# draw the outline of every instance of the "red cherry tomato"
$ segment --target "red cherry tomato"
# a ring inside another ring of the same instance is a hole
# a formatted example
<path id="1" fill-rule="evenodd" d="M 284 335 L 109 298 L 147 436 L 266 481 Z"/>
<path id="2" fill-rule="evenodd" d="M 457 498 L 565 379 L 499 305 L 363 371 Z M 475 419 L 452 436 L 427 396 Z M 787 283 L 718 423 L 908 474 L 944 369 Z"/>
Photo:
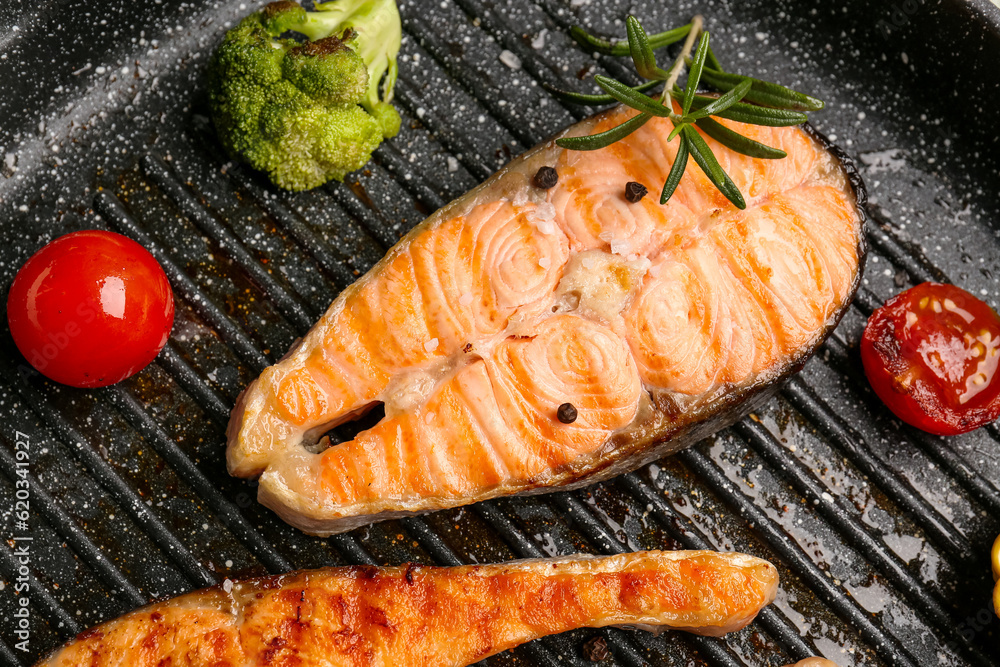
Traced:
<path id="1" fill-rule="evenodd" d="M 997 371 L 1000 360 L 1000 317 L 987 305 L 967 292 L 953 285 L 923 283 L 892 298 L 869 318 L 861 343 L 861 356 L 866 374 L 875 392 L 900 419 L 923 430 L 940 435 L 953 435 L 968 432 L 1000 417 L 1000 378 Z"/>
<path id="2" fill-rule="evenodd" d="M 174 306 L 170 285 L 162 269 L 149 252 L 127 237 L 109 232 L 93 230 L 70 233 L 50 242 L 31 257 L 19 271 L 11 287 L 7 303 L 7 315 L 14 342 L 30 364 L 46 376 L 61 383 L 77 387 L 97 387 L 113 384 L 133 375 L 151 362 L 167 341 L 173 322 Z"/>

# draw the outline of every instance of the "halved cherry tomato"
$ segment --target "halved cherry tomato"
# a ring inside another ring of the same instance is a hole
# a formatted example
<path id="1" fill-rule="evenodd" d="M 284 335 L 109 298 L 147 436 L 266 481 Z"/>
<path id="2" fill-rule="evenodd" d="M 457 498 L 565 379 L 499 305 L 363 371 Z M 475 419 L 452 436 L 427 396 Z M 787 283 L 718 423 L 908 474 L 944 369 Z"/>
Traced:
<path id="1" fill-rule="evenodd" d="M 866 374 L 875 392 L 900 419 L 923 430 L 940 435 L 953 435 L 967 432 L 993 421 L 1000 415 L 1000 378 L 997 371 L 1000 360 L 1000 317 L 985 303 L 957 286 L 933 283 L 923 283 L 892 298 L 869 318 L 861 343 L 861 356 Z"/>
<path id="2" fill-rule="evenodd" d="M 92 230 L 71 233 L 50 242 L 30 258 L 19 271 L 11 287 L 7 303 L 7 315 L 14 341 L 29 363 L 46 376 L 61 383 L 78 387 L 98 387 L 116 383 L 136 373 L 150 363 L 167 341 L 173 323 L 174 303 L 169 283 L 162 269 L 149 252 L 128 238 L 111 232 Z"/>

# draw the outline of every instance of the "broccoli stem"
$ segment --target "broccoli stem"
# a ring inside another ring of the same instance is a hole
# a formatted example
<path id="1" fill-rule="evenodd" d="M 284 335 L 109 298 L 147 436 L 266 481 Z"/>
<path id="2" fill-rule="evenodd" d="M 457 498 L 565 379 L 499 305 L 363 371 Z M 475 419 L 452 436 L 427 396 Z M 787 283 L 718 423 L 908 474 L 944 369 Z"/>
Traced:
<path id="1" fill-rule="evenodd" d="M 348 41 L 367 65 L 369 77 L 368 89 L 360 104 L 370 113 L 378 117 L 381 111 L 380 106 L 391 102 L 398 71 L 397 60 L 402 33 L 400 17 L 394 0 L 335 0 L 315 4 L 316 11 L 306 12 L 306 21 L 294 29 L 313 41 L 335 34 L 341 35 L 349 28 L 357 35 Z M 384 76 L 384 83 L 378 91 Z"/>

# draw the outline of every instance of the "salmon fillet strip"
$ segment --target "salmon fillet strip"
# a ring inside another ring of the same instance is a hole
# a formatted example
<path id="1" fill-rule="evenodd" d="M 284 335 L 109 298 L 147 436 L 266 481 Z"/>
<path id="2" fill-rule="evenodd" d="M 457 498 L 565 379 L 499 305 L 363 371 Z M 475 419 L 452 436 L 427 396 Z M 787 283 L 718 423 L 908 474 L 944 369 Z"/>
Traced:
<path id="1" fill-rule="evenodd" d="M 461 667 L 537 638 L 582 627 L 637 625 L 657 630 L 670 628 L 717 636 L 746 626 L 776 594 L 778 579 L 774 565 L 751 556 L 700 551 L 659 552 L 651 551 L 600 558 L 574 557 L 446 568 L 411 565 L 388 568 L 362 567 L 329 568 L 245 581 L 191 593 L 146 607 L 84 632 L 37 667 L 294 667 L 304 665 L 339 667 Z"/>

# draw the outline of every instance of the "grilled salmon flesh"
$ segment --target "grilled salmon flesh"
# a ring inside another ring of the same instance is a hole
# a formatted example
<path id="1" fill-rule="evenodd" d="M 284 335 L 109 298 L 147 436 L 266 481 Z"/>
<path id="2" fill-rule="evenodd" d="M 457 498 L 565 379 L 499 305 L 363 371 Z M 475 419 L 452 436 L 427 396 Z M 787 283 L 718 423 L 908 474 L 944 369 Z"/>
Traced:
<path id="1" fill-rule="evenodd" d="M 637 626 L 653 631 L 676 629 L 715 636 L 744 627 L 775 597 L 778 581 L 776 569 L 768 562 L 742 554 L 703 551 L 651 552 L 596 558 L 581 556 L 459 567 L 350 567 L 321 569 L 218 586 L 156 603 L 85 632 L 36 667 L 294 667 L 308 665 L 364 667 L 460 667 L 540 637 L 582 627 Z"/>
<path id="2" fill-rule="evenodd" d="M 778 381 L 801 366 L 838 322 L 858 285 L 864 245 L 861 183 L 845 157 L 808 128 L 770 128 L 720 121 L 744 135 L 788 152 L 783 160 L 751 159 L 705 138 L 748 202 L 745 211 L 732 206 L 699 168 L 690 165 L 672 199 L 664 206 L 652 195 L 633 203 L 625 197 L 626 182 L 637 181 L 656 193 L 670 171 L 677 148 L 667 119 L 655 118 L 622 141 L 594 152 L 564 151 L 549 141 L 516 159 L 481 186 L 432 215 L 400 241 L 371 271 L 342 293 L 304 339 L 245 390 L 230 420 L 227 459 L 232 475 L 260 478 L 259 500 L 305 532 L 326 536 L 374 521 L 455 506 L 506 494 L 543 492 L 588 484 L 632 469 L 692 443 L 735 420 L 767 397 Z M 332 444 L 324 433 L 382 403 L 386 417 L 350 441 Z M 621 107 L 580 122 L 563 135 L 582 135 L 610 129 L 635 112 Z M 542 166 L 555 167 L 559 182 L 549 190 L 533 186 L 532 178 Z"/>

